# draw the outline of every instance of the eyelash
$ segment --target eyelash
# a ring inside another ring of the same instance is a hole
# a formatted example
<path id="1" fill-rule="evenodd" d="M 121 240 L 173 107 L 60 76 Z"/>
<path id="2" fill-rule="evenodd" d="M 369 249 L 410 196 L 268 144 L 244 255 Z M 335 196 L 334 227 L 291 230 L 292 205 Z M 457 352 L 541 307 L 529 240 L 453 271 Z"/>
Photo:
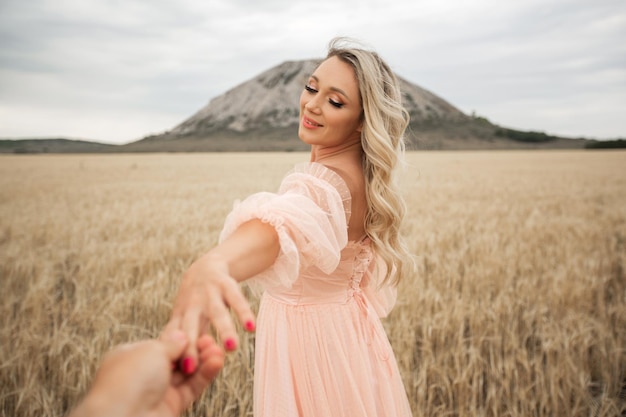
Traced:
<path id="1" fill-rule="evenodd" d="M 341 103 L 330 99 L 328 100 L 331 105 L 337 108 L 342 108 L 344 105 L 344 103 Z M 319 91 L 307 84 L 306 86 L 305 84 L 305 90 L 311 94 L 314 94 L 318 92 Z"/>

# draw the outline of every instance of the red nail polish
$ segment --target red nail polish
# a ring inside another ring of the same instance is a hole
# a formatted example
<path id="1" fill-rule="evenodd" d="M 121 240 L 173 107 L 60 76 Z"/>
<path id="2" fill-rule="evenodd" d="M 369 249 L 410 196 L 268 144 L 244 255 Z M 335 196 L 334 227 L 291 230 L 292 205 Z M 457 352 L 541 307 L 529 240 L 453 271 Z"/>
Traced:
<path id="1" fill-rule="evenodd" d="M 250 320 L 246 322 L 245 325 L 246 330 L 250 331 L 254 331 L 255 329 L 255 323 L 251 320 Z"/>
<path id="2" fill-rule="evenodd" d="M 230 338 L 224 342 L 225 349 L 229 351 L 232 351 L 236 349 L 236 344 L 234 339 Z"/>
<path id="3" fill-rule="evenodd" d="M 192 374 L 195 370 L 196 365 L 194 359 L 190 357 L 187 357 L 183 359 L 181 367 L 182 368 L 182 372 L 187 375 Z"/>

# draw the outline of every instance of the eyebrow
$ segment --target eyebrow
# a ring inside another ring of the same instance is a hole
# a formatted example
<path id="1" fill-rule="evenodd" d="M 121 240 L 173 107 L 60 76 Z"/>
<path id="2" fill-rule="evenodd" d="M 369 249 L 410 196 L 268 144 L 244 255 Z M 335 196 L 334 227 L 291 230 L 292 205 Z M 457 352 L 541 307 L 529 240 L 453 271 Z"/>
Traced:
<path id="1" fill-rule="evenodd" d="M 338 93 L 342 95 L 347 99 L 350 101 L 352 101 L 349 96 L 346 92 L 339 88 L 335 87 L 330 87 L 330 90 Z M 311 79 L 312 78 L 317 82 L 319 82 L 319 78 L 317 76 L 313 75 L 311 75 Z"/>

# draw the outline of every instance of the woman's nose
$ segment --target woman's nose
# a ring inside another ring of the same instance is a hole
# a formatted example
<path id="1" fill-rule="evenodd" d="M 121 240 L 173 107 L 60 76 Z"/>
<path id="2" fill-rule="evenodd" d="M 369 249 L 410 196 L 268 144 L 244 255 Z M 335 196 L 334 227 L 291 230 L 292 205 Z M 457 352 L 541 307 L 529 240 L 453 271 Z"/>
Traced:
<path id="1" fill-rule="evenodd" d="M 306 102 L 304 108 L 308 111 L 312 113 L 319 113 L 320 111 L 320 106 L 318 100 L 318 96 L 316 95 L 317 96 L 310 97 L 310 99 Z"/>

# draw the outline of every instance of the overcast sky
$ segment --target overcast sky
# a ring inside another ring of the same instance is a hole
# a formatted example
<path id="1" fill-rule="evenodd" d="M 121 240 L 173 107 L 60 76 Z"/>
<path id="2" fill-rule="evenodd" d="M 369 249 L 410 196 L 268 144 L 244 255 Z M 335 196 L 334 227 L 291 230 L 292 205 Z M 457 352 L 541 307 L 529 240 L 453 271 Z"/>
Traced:
<path id="1" fill-rule="evenodd" d="M 59 136 L 113 143 L 128 143 L 174 127 L 208 103 L 210 99 L 284 61 L 323 57 L 329 39 L 339 35 L 355 37 L 375 48 L 401 76 L 442 97 L 466 113 L 475 113 L 503 126 L 575 137 L 602 138 L 626 137 L 626 1 L 620 0 L 320 0 L 303 2 L 283 0 L 0 0 L 0 137 L 15 138 Z"/>

